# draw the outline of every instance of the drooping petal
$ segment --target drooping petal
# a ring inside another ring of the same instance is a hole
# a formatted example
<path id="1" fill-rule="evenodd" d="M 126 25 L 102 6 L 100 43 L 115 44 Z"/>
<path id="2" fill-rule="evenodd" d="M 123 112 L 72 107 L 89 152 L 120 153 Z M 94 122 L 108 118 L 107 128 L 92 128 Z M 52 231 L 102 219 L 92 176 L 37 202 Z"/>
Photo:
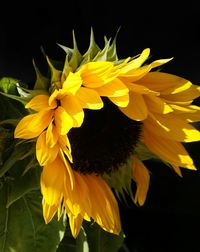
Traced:
<path id="1" fill-rule="evenodd" d="M 78 90 L 78 91 L 76 95 L 77 99 L 78 99 L 81 106 L 83 108 L 91 109 L 96 110 L 101 109 L 103 107 L 103 103 L 101 99 L 99 94 L 94 90 L 88 88 L 82 87 Z"/>
<path id="2" fill-rule="evenodd" d="M 86 212 L 90 217 L 91 213 L 91 207 L 89 193 L 89 189 L 86 181 L 82 178 L 85 176 L 74 171 L 74 187 L 72 188 L 69 187 L 69 183 L 65 183 L 64 202 L 65 206 L 73 216 L 77 217 L 79 215 L 84 216 Z"/>
<path id="3" fill-rule="evenodd" d="M 139 94 L 134 92 L 130 92 L 130 98 L 128 106 L 124 108 L 120 108 L 121 111 L 127 116 L 132 119 L 137 121 L 141 121 L 145 119 L 146 118 L 148 114 L 148 110 L 144 100 L 143 96 Z"/>
<path id="4" fill-rule="evenodd" d="M 74 216 L 70 211 L 68 214 L 70 227 L 72 234 L 72 236 L 76 239 L 80 231 L 81 227 L 82 226 L 83 218 L 80 214 L 76 216 Z"/>
<path id="5" fill-rule="evenodd" d="M 65 154 L 66 154 L 72 164 L 71 155 L 71 147 L 70 142 L 67 135 L 60 135 L 58 139 L 58 141 L 59 145 Z"/>
<path id="6" fill-rule="evenodd" d="M 43 167 L 42 173 L 41 174 L 41 178 L 40 182 L 41 186 L 41 191 L 43 195 L 44 199 L 47 204 L 51 206 L 58 205 L 61 201 L 63 197 L 64 185 L 64 183 L 66 175 L 66 169 L 64 164 L 58 155 L 57 158 L 51 163 Z"/>
<path id="7" fill-rule="evenodd" d="M 74 73 L 70 72 L 67 77 L 63 84 L 62 88 L 72 94 L 75 95 L 77 91 L 78 91 L 82 84 L 82 79 L 78 73 Z"/>
<path id="8" fill-rule="evenodd" d="M 143 130 L 143 141 L 146 146 L 150 149 L 150 151 L 156 155 L 161 158 L 161 160 L 165 161 L 173 165 L 174 165 L 194 170 L 196 170 L 193 161 L 188 153 L 181 143 L 174 141 L 169 139 L 163 138 L 147 130 Z"/>
<path id="9" fill-rule="evenodd" d="M 40 111 L 48 108 L 49 106 L 48 102 L 49 98 L 49 96 L 47 95 L 38 95 L 34 97 L 26 104 L 25 108 L 29 108 L 34 110 L 36 111 Z"/>
<path id="10" fill-rule="evenodd" d="M 132 172 L 134 181 L 136 182 L 137 187 L 134 201 L 140 205 L 141 206 L 144 204 L 147 196 L 147 194 L 149 187 L 150 177 L 148 169 L 146 168 L 144 164 L 135 157 L 134 159 Z"/>
<path id="11" fill-rule="evenodd" d="M 40 112 L 23 117 L 18 124 L 15 129 L 14 136 L 15 138 L 19 138 L 28 139 L 34 138 L 38 136 L 47 128 L 51 121 L 52 120 L 53 112 L 52 110 L 42 110 Z"/>
<path id="12" fill-rule="evenodd" d="M 144 121 L 144 127 L 145 131 L 146 129 L 153 133 L 154 132 L 159 136 L 177 141 L 182 142 L 191 142 L 200 141 L 200 132 L 187 122 L 180 119 L 172 114 L 170 114 L 163 116 L 158 114 L 154 114 L 153 116 L 151 113 L 147 120 Z"/>
<path id="13" fill-rule="evenodd" d="M 89 191 L 92 210 L 92 216 L 91 216 L 103 229 L 111 233 L 117 234 L 121 231 L 121 227 L 119 211 L 117 202 L 111 190 L 104 180 L 94 175 L 87 175 L 83 178 L 87 181 L 88 187 L 94 189 Z"/>
<path id="14" fill-rule="evenodd" d="M 73 120 L 71 116 L 65 111 L 65 109 L 60 106 L 55 110 L 55 112 L 54 117 L 56 129 L 58 133 L 58 134 L 62 135 L 66 135 L 73 126 Z"/>
<path id="15" fill-rule="evenodd" d="M 58 210 L 59 208 L 60 203 L 54 204 L 56 205 L 51 205 L 47 204 L 45 200 L 43 198 L 42 206 L 43 204 L 43 214 L 46 225 L 47 224 L 51 221 Z"/>
<path id="16" fill-rule="evenodd" d="M 65 96 L 61 101 L 61 105 L 69 115 L 70 115 L 73 120 L 73 127 L 80 127 L 82 125 L 84 117 L 84 112 L 81 106 L 76 97 L 72 95 L 67 95 L 69 96 Z"/>
<path id="17" fill-rule="evenodd" d="M 44 166 L 49 164 L 53 162 L 56 158 L 58 154 L 59 150 L 59 145 L 57 144 L 52 147 L 48 146 L 46 139 L 46 131 L 42 132 L 44 133 L 41 133 L 37 140 L 36 145 L 36 156 L 38 161 L 41 166 Z"/>
<path id="18" fill-rule="evenodd" d="M 65 179 L 70 187 L 71 191 L 74 187 L 74 175 L 73 171 L 69 162 L 66 158 L 64 154 L 64 152 L 61 148 L 59 154 L 60 159 L 64 165 L 67 172 L 65 175 L 66 175 Z"/>

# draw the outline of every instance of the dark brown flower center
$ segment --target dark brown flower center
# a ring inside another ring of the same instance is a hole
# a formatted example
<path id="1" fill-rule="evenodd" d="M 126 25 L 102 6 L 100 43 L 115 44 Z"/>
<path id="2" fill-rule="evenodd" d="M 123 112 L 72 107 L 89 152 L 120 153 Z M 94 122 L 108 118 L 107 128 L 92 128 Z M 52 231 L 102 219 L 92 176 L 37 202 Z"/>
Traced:
<path id="1" fill-rule="evenodd" d="M 85 110 L 85 116 L 84 121 L 81 127 L 71 129 L 69 133 L 69 137 L 72 149 L 73 163 L 73 169 L 85 174 L 95 173 L 98 174 L 109 173 L 114 170 L 126 162 L 129 156 L 133 153 L 138 141 L 139 140 L 142 126 L 141 122 L 138 122 L 130 119 L 121 112 L 115 104 L 111 103 L 107 98 L 103 98 L 104 106 L 101 110 Z"/>

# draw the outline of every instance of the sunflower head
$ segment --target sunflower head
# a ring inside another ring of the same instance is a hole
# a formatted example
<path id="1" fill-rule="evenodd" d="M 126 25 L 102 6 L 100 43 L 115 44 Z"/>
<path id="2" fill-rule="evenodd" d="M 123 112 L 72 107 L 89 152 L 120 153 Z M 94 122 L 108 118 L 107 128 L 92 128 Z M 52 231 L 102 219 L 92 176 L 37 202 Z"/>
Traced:
<path id="1" fill-rule="evenodd" d="M 59 44 L 66 54 L 65 62 L 56 62 L 45 55 L 51 75 L 43 76 L 34 62 L 37 77 L 33 90 L 28 90 L 29 95 L 25 103 L 29 113 L 21 119 L 15 129 L 14 138 L 33 139 L 35 143 L 37 161 L 43 168 L 41 178 L 41 189 L 43 196 L 43 212 L 46 223 L 50 222 L 57 211 L 59 218 L 63 206 L 69 218 L 69 222 L 74 238 L 78 235 L 83 219 L 89 221 L 94 220 L 105 230 L 111 233 L 119 234 L 121 228 L 117 203 L 111 189 L 114 189 L 117 195 L 123 195 L 124 191 L 128 192 L 136 204 L 143 205 L 147 195 L 150 177 L 149 172 L 143 161 L 152 158 L 157 158 L 164 162 L 180 176 L 182 168 L 195 170 L 196 168 L 192 159 L 183 144 L 200 140 L 200 133 L 192 123 L 200 120 L 200 108 L 192 102 L 199 97 L 200 88 L 184 78 L 157 70 L 172 59 L 159 59 L 147 64 L 146 62 L 150 54 L 150 48 L 144 49 L 139 55 L 129 57 L 125 59 L 118 59 L 116 48 L 116 35 L 113 40 L 105 38 L 105 44 L 102 50 L 95 42 L 93 31 L 91 31 L 89 49 L 82 55 L 78 49 L 74 33 L 73 34 L 73 49 Z M 134 181 L 137 188 L 134 196 L 131 185 Z"/>

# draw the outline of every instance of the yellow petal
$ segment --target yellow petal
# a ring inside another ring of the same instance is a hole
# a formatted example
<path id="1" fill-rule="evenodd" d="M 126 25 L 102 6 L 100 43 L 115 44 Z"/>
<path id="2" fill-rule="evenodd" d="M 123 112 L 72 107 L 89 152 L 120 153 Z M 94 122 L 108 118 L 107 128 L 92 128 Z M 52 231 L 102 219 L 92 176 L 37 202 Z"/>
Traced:
<path id="1" fill-rule="evenodd" d="M 148 114 L 148 110 L 144 100 L 143 96 L 139 94 L 134 92 L 130 92 L 130 100 L 128 106 L 124 108 L 120 108 L 121 111 L 127 116 L 132 119 L 137 121 L 141 121 L 145 119 L 146 118 Z"/>
<path id="2" fill-rule="evenodd" d="M 53 123 L 53 122 L 52 120 L 48 127 L 46 133 L 46 143 L 50 148 L 51 146 L 51 148 L 55 146 L 58 140 L 58 138 L 59 136 L 55 126 Z"/>
<path id="3" fill-rule="evenodd" d="M 172 104 L 169 105 L 174 109 L 174 113 L 178 116 L 177 117 L 183 120 L 185 120 L 189 122 L 196 122 L 200 121 L 200 107 L 194 105 L 186 106 L 187 107 L 178 105 Z"/>
<path id="4" fill-rule="evenodd" d="M 160 94 L 161 93 L 151 90 L 148 88 L 140 84 L 130 83 L 131 82 L 126 82 L 126 85 L 130 91 L 133 91 L 140 94 L 153 94 L 151 95 L 159 96 Z"/>
<path id="5" fill-rule="evenodd" d="M 83 178 L 84 175 L 82 175 L 74 171 L 74 186 L 72 190 L 69 186 L 69 183 L 65 183 L 64 203 L 66 208 L 66 210 L 67 208 L 71 214 L 76 217 L 76 216 L 80 215 L 84 216 L 86 212 L 90 217 L 91 213 L 91 207 L 89 195 L 89 189 L 87 185 L 87 183 Z"/>
<path id="6" fill-rule="evenodd" d="M 90 193 L 90 198 L 92 209 L 92 216 L 91 216 L 102 228 L 108 232 L 116 234 L 119 234 L 121 230 L 121 227 L 119 211 L 117 202 L 111 190 L 104 180 L 94 175 L 86 175 L 84 178 L 87 183 L 89 188 L 93 189 L 89 191 Z"/>
<path id="7" fill-rule="evenodd" d="M 82 108 L 86 108 L 96 110 L 101 109 L 103 107 L 103 103 L 98 93 L 94 90 L 88 88 L 82 87 L 81 87 L 77 93 L 76 96 L 79 101 L 80 104 Z"/>
<path id="8" fill-rule="evenodd" d="M 180 77 L 176 75 L 166 73 L 157 71 L 153 72 L 151 72 L 147 73 L 144 77 L 137 81 L 137 84 L 139 84 L 143 85 L 148 88 L 157 92 L 159 92 L 164 95 L 173 94 L 175 94 L 181 92 L 190 88 L 192 84 L 191 82 L 184 78 Z"/>
<path id="9" fill-rule="evenodd" d="M 133 69 L 126 73 L 122 74 L 120 73 L 118 77 L 123 81 L 127 82 L 135 82 L 139 80 L 143 78 L 146 75 L 154 68 L 162 65 L 170 61 L 172 58 L 168 59 L 165 59 L 157 60 L 148 65 L 145 65 L 137 69 Z M 139 83 L 143 85 L 144 85 L 143 82 Z M 150 89 L 154 90 L 155 89 L 149 88 Z M 156 89 L 155 91 L 157 91 Z"/>
<path id="10" fill-rule="evenodd" d="M 59 208 L 60 203 L 59 205 L 59 203 L 54 205 L 50 205 L 46 203 L 44 199 L 43 200 L 42 204 L 43 206 L 43 214 L 46 225 L 47 224 L 51 221 L 58 210 Z"/>
<path id="11" fill-rule="evenodd" d="M 134 69 L 138 68 L 146 61 L 149 56 L 150 52 L 150 50 L 151 49 L 147 48 L 143 50 L 139 57 L 136 58 L 129 62 L 121 69 L 120 74 L 124 74 L 133 70 Z"/>
<path id="12" fill-rule="evenodd" d="M 163 138 L 147 130 L 144 130 L 143 135 L 143 139 L 144 143 L 150 150 L 150 151 L 156 155 L 161 158 L 161 160 L 165 161 L 171 164 L 172 165 L 174 165 L 194 170 L 196 169 L 194 165 L 193 161 L 186 150 L 185 149 L 182 144 L 175 141 L 169 139 Z"/>
<path id="13" fill-rule="evenodd" d="M 41 175 L 41 182 L 40 180 L 41 186 L 41 191 L 43 195 L 45 201 L 48 205 L 52 206 L 56 205 L 60 203 L 62 199 L 64 190 L 64 183 L 66 175 L 66 169 L 64 164 L 58 155 L 57 158 L 51 163 L 43 167 L 43 169 Z"/>
<path id="14" fill-rule="evenodd" d="M 65 109 L 60 106 L 55 110 L 55 112 L 54 117 L 56 129 L 58 133 L 58 134 L 62 135 L 66 135 L 73 126 L 73 120 L 69 114 L 65 111 Z"/>
<path id="15" fill-rule="evenodd" d="M 181 177 L 182 177 L 182 175 L 180 167 L 176 165 L 172 165 L 173 170 Z"/>
<path id="16" fill-rule="evenodd" d="M 63 89 L 68 91 L 70 93 L 74 95 L 75 95 L 77 91 L 78 91 L 82 84 L 82 80 L 79 74 L 78 73 L 74 73 L 70 72 L 63 84 Z"/>
<path id="17" fill-rule="evenodd" d="M 170 114 L 163 116 L 156 114 L 152 115 L 152 113 L 149 118 L 144 122 L 144 129 L 147 129 L 162 137 L 170 139 L 181 142 L 191 142 L 200 141 L 200 132 L 187 122 L 182 120 L 171 114 Z"/>
<path id="18" fill-rule="evenodd" d="M 163 114 L 167 114 L 173 111 L 173 110 L 170 105 L 169 105 L 165 102 L 159 97 L 154 96 L 156 95 L 144 95 L 145 102 L 147 107 L 148 107 L 149 111 L 156 113 Z"/>
<path id="19" fill-rule="evenodd" d="M 14 136 L 15 138 L 19 138 L 28 139 L 34 138 L 38 136 L 47 128 L 50 123 L 52 119 L 53 112 L 52 110 L 48 110 L 46 111 L 41 111 L 37 113 L 26 116 L 20 120 L 20 121 L 16 127 L 15 129 Z"/>
<path id="20" fill-rule="evenodd" d="M 82 225 L 83 219 L 84 218 L 80 215 L 75 216 L 71 213 L 69 212 L 68 214 L 70 227 L 72 234 L 73 237 L 76 238 L 77 238 L 78 235 L 80 231 Z"/>
<path id="21" fill-rule="evenodd" d="M 116 97 L 123 96 L 127 94 L 128 94 L 129 90 L 123 83 L 122 81 L 121 81 L 117 78 L 115 78 L 115 79 L 103 86 L 95 89 L 98 93 L 101 96 L 112 97 Z"/>
<path id="22" fill-rule="evenodd" d="M 62 155 L 64 155 L 65 154 L 70 162 L 73 163 L 73 160 L 71 152 L 71 148 L 69 140 L 67 136 L 68 135 L 60 135 L 58 140 L 59 144 L 60 147 L 63 153 Z M 66 142 L 65 138 L 66 138 L 68 142 L 67 145 L 65 144 Z"/>
<path id="23" fill-rule="evenodd" d="M 59 145 L 64 152 L 66 151 L 66 148 L 71 155 L 71 147 L 70 142 L 67 135 L 60 135 L 58 139 Z"/>
<path id="24" fill-rule="evenodd" d="M 40 111 L 44 109 L 46 109 L 50 106 L 48 104 L 49 96 L 47 95 L 38 95 L 36 96 L 29 101 L 26 105 L 25 108 L 30 108 L 36 111 Z"/>
<path id="25" fill-rule="evenodd" d="M 199 97 L 200 95 L 200 87 L 195 85 L 192 85 L 190 88 L 184 91 L 178 93 L 166 95 L 162 95 L 163 98 L 165 99 L 173 102 L 180 101 L 182 102 L 191 101 Z"/>
<path id="26" fill-rule="evenodd" d="M 62 99 L 63 98 L 67 95 L 68 95 L 68 92 L 67 91 L 63 89 L 58 89 L 60 90 L 55 89 L 49 98 L 49 106 L 52 107 L 56 108 L 58 106 L 58 102 L 57 101 Z"/>
<path id="27" fill-rule="evenodd" d="M 135 200 L 136 204 L 138 202 L 141 207 L 145 202 L 149 187 L 150 177 L 148 169 L 145 166 L 142 162 L 141 162 L 135 157 L 134 159 L 132 172 L 134 181 L 136 182 L 137 188 L 135 196 Z"/>
<path id="28" fill-rule="evenodd" d="M 109 80 L 107 80 L 110 76 L 111 70 L 113 67 L 113 62 L 99 61 L 97 62 L 90 62 L 82 66 L 80 70 L 82 81 L 83 79 L 83 84 L 85 87 L 92 88 L 97 88 L 105 84 Z"/>
<path id="29" fill-rule="evenodd" d="M 38 138 L 36 144 L 36 156 L 38 161 L 41 166 L 44 166 L 49 164 L 53 162 L 56 158 L 58 154 L 59 150 L 59 145 L 57 145 L 57 144 L 52 147 L 50 147 L 47 145 L 46 138 L 46 131 L 44 131 Z"/>
<path id="30" fill-rule="evenodd" d="M 66 175 L 65 179 L 68 184 L 72 190 L 74 187 L 74 174 L 70 164 L 66 158 L 62 149 L 60 149 L 60 153 L 59 154 L 60 158 L 62 161 L 64 165 L 67 172 Z"/>
<path id="31" fill-rule="evenodd" d="M 69 96 L 65 96 L 61 101 L 61 105 L 65 110 L 67 113 L 68 114 L 72 117 L 73 121 L 73 127 L 80 127 L 82 125 L 84 117 L 84 113 L 82 108 L 77 99 L 77 98 L 72 95 L 67 95 Z"/>
<path id="32" fill-rule="evenodd" d="M 116 105 L 121 108 L 123 108 L 127 106 L 129 102 L 129 94 L 126 94 L 126 95 L 119 97 L 109 97 L 110 100 Z"/>

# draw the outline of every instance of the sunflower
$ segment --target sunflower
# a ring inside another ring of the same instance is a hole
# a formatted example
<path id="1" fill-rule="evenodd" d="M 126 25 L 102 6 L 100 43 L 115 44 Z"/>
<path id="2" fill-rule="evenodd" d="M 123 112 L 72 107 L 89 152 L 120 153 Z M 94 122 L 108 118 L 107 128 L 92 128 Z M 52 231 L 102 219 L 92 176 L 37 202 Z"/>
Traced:
<path id="1" fill-rule="evenodd" d="M 65 210 L 68 217 L 73 237 L 77 237 L 81 227 L 83 220 L 96 222 L 107 232 L 119 234 L 121 230 L 120 216 L 117 201 L 115 195 L 123 195 L 125 191 L 129 192 L 136 204 L 143 205 L 147 195 L 150 177 L 148 170 L 143 161 L 152 157 L 160 159 L 181 176 L 181 168 L 196 169 L 193 161 L 183 144 L 200 140 L 200 133 L 191 123 L 200 120 L 200 108 L 193 104 L 193 100 L 199 97 L 200 88 L 184 78 L 157 70 L 157 68 L 168 62 L 173 58 L 157 60 L 147 65 L 151 49 L 146 48 L 137 56 L 119 60 L 116 51 L 116 36 L 112 42 L 105 37 L 105 47 L 101 50 L 94 40 L 93 32 L 91 32 L 90 45 L 85 54 L 80 53 L 76 44 L 75 36 L 73 37 L 74 49 L 59 45 L 66 53 L 66 58 L 61 68 L 57 63 L 46 56 L 51 75 L 47 77 L 42 76 L 34 62 L 37 78 L 34 88 L 37 94 L 25 106 L 30 113 L 21 119 L 15 129 L 14 138 L 29 139 L 34 139 L 37 159 L 42 169 L 40 182 L 43 199 L 43 213 L 46 224 L 50 222 L 57 212 L 58 220 Z M 135 181 L 137 187 L 134 197 L 131 188 L 131 181 Z"/>

